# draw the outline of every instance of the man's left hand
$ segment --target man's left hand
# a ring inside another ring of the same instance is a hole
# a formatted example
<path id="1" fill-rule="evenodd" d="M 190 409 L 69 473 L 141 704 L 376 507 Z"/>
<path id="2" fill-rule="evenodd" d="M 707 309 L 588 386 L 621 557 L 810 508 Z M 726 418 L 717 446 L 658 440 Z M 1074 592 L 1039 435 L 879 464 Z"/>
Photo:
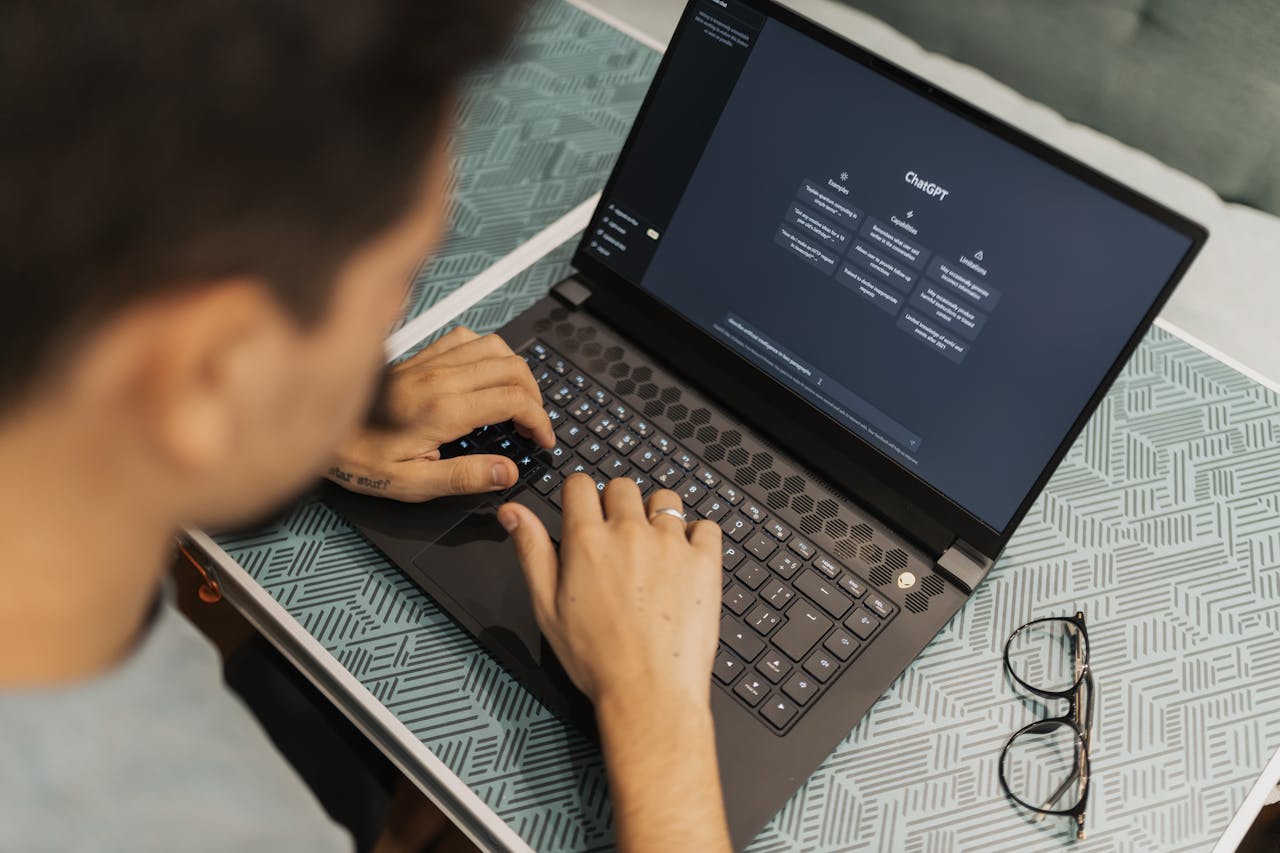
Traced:
<path id="1" fill-rule="evenodd" d="M 513 420 L 519 433 L 550 449 L 557 441 L 529 366 L 497 335 L 480 336 L 462 326 L 447 333 L 417 355 L 390 369 L 385 406 L 392 427 L 367 427 L 342 447 L 327 477 L 348 490 L 410 502 L 420 502 L 443 496 L 500 491 L 516 483 L 518 471 L 514 461 L 499 455 L 475 455 L 441 459 L 440 447 L 482 426 Z"/>

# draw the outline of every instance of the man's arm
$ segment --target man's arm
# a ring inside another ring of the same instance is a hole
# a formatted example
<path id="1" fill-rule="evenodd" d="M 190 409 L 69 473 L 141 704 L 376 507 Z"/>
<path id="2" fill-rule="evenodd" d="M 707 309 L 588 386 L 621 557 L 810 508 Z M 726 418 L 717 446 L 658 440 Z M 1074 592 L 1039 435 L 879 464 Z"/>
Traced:
<path id="1" fill-rule="evenodd" d="M 710 704 L 711 668 L 718 640 L 721 530 L 709 520 L 685 525 L 680 497 L 665 489 L 652 494 L 646 506 L 635 483 L 625 478 L 610 482 L 602 500 L 592 479 L 580 473 L 567 479 L 563 485 L 564 536 L 558 555 L 544 527 L 530 511 L 516 503 L 503 505 L 498 517 L 511 534 L 530 587 L 538 623 L 576 685 L 594 700 L 614 802 L 619 847 L 625 851 L 727 851 L 730 845 L 723 809 Z"/>
<path id="2" fill-rule="evenodd" d="M 440 447 L 484 425 L 514 421 L 518 431 L 545 447 L 553 447 L 556 440 L 536 383 L 526 363 L 497 335 L 481 336 L 464 327 L 457 327 L 411 358 L 390 368 L 373 408 L 372 422 L 346 443 L 325 472 L 328 479 L 352 491 L 411 502 L 423 501 L 447 495 L 501 491 L 513 485 L 519 476 L 515 463 L 504 456 L 477 454 L 441 460 Z"/>

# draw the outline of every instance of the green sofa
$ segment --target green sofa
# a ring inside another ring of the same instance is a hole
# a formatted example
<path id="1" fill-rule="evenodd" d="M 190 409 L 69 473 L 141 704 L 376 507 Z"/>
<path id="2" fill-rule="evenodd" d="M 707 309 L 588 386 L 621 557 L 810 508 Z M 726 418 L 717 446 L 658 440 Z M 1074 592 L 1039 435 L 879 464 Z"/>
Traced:
<path id="1" fill-rule="evenodd" d="M 978 68 L 1067 117 L 1149 153 L 1213 188 L 1223 198 L 1280 215 L 1280 0 L 844 0 L 886 22 L 928 49 Z"/>

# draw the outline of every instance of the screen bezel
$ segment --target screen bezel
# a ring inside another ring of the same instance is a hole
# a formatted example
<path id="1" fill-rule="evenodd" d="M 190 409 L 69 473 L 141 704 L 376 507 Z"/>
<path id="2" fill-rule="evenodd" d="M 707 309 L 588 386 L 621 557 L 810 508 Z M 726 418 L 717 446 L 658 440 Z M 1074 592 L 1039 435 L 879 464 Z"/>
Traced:
<path id="1" fill-rule="evenodd" d="M 996 529 L 855 434 L 644 290 L 587 253 L 586 233 L 576 251 L 572 263 L 592 289 L 591 309 L 627 334 L 644 342 L 661 329 L 662 349 L 655 353 L 725 405 L 898 529 L 918 541 L 937 556 L 958 538 L 992 559 L 1000 553 L 1139 344 L 1209 236 L 1204 227 L 1056 149 L 772 0 L 738 0 L 742 5 L 795 30 L 869 68 L 1167 226 L 1189 239 L 1189 248 L 1004 528 Z M 689 0 L 603 191 L 600 204 L 606 204 L 669 66 L 669 58 L 687 32 L 697 0 Z"/>

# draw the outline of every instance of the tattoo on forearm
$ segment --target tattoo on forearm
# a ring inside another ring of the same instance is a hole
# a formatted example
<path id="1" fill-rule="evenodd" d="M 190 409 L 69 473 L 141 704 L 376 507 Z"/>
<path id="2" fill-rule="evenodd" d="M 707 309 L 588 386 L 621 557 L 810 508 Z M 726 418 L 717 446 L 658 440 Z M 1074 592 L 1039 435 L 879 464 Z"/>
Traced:
<path id="1" fill-rule="evenodd" d="M 391 483 L 390 479 L 377 479 L 361 476 L 357 476 L 338 467 L 334 466 L 329 469 L 329 476 L 345 484 L 352 485 L 377 491 L 384 491 L 388 489 Z"/>

